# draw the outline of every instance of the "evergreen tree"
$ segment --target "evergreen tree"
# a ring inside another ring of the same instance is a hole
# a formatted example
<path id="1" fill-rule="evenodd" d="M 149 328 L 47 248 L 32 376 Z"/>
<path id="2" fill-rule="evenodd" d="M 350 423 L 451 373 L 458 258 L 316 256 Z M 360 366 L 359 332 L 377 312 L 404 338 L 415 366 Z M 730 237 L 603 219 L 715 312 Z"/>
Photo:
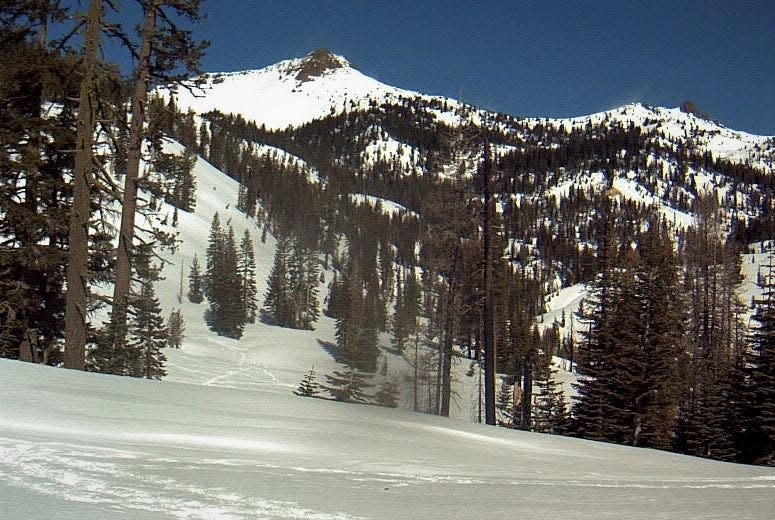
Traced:
<path id="1" fill-rule="evenodd" d="M 532 410 L 533 415 L 532 420 L 534 430 L 541 433 L 564 434 L 567 418 L 566 408 L 563 392 L 555 377 L 557 371 L 554 367 L 550 357 L 541 361 L 536 382 L 538 390 Z"/>
<path id="2" fill-rule="evenodd" d="M 380 312 L 380 300 L 377 287 L 372 286 L 367 290 L 363 304 L 363 308 L 362 319 L 358 326 L 358 335 L 356 341 L 356 348 L 357 354 L 353 364 L 358 368 L 370 372 L 374 372 L 377 367 L 377 359 L 379 355 L 378 340 L 379 334 Z M 353 315 L 358 314 L 353 311 Z"/>
<path id="3" fill-rule="evenodd" d="M 392 343 L 395 353 L 402 355 L 407 345 L 409 339 L 415 331 L 419 314 L 419 286 L 414 269 L 406 277 L 405 281 L 402 285 L 399 278 L 394 313 L 392 323 Z"/>
<path id="4" fill-rule="evenodd" d="M 365 392 L 371 385 L 366 379 L 362 373 L 346 363 L 343 369 L 336 370 L 326 376 L 327 385 L 325 388 L 335 400 L 339 401 L 359 403 L 369 403 L 369 398 Z"/>
<path id="5" fill-rule="evenodd" d="M 207 44 L 203 42 L 195 42 L 190 31 L 179 26 L 180 20 L 199 21 L 200 0 L 154 0 L 141 3 L 143 20 L 139 32 L 140 40 L 133 50 L 137 60 L 133 78 L 133 93 L 131 99 L 131 111 L 132 115 L 127 144 L 127 159 L 115 270 L 115 280 L 113 297 L 112 326 L 113 340 L 117 349 L 121 349 L 126 341 L 127 300 L 130 292 L 137 206 L 143 142 L 146 137 L 146 124 L 147 96 L 150 87 L 155 84 L 179 84 L 198 73 L 198 63 Z"/>
<path id="6" fill-rule="evenodd" d="M 157 271 L 146 260 L 140 263 L 137 268 L 137 274 L 139 281 L 139 292 L 131 294 L 130 305 L 129 339 L 126 350 L 132 353 L 133 363 L 132 376 L 151 379 L 161 379 L 166 373 L 164 366 L 166 359 L 163 349 L 169 344 L 170 339 L 161 314 L 161 308 L 153 286 L 158 280 Z M 182 330 L 178 329 L 180 335 L 177 339 L 182 339 Z"/>
<path id="7" fill-rule="evenodd" d="M 374 397 L 374 401 L 377 405 L 390 408 L 396 408 L 399 406 L 400 396 L 398 375 L 391 375 L 386 377 L 385 377 L 377 392 Z"/>
<path id="8" fill-rule="evenodd" d="M 66 298 L 65 353 L 64 367 L 81 370 L 85 369 L 86 349 L 86 314 L 87 302 L 88 226 L 91 200 L 90 189 L 94 158 L 93 149 L 94 136 L 96 125 L 96 97 L 95 74 L 102 21 L 102 0 L 90 0 L 86 29 L 84 36 L 83 51 L 84 65 L 79 97 L 78 124 L 75 163 L 73 173 L 73 198 L 69 226 L 69 253 L 67 271 L 68 286 Z"/>
<path id="9" fill-rule="evenodd" d="M 185 321 L 181 309 L 174 309 L 171 313 L 168 319 L 168 335 L 169 345 L 173 348 L 179 348 L 182 346 L 182 342 L 185 337 L 185 329 L 186 331 Z"/>
<path id="10" fill-rule="evenodd" d="M 337 319 L 343 314 L 347 296 L 345 284 L 343 277 L 335 270 L 330 286 L 327 304 L 324 314 L 329 317 Z"/>
<path id="11" fill-rule="evenodd" d="M 249 231 L 246 230 L 240 243 L 239 262 L 238 266 L 240 275 L 241 285 L 240 295 L 245 311 L 245 319 L 247 323 L 254 323 L 256 318 L 257 310 L 257 292 L 255 274 L 255 252 Z"/>
<path id="12" fill-rule="evenodd" d="M 202 288 L 204 280 L 196 253 L 192 262 L 189 274 L 189 283 L 188 298 L 190 302 L 197 304 L 202 303 L 204 296 Z"/>
<path id="13" fill-rule="evenodd" d="M 241 337 L 246 319 L 245 303 L 240 297 L 234 298 L 234 288 L 240 289 L 244 286 L 239 266 L 239 258 L 233 229 L 230 225 L 227 232 L 220 227 L 219 215 L 215 212 L 211 226 L 208 247 L 206 252 L 207 262 L 207 269 L 204 279 L 204 285 L 209 304 L 205 317 L 209 327 L 218 334 L 237 339 Z"/>
<path id="14" fill-rule="evenodd" d="M 613 317 L 617 303 L 615 285 L 615 271 L 614 259 L 617 249 L 614 229 L 614 217 L 609 200 L 604 208 L 602 227 L 598 240 L 597 253 L 601 271 L 592 284 L 590 294 L 579 317 L 583 327 L 581 331 L 582 340 L 579 346 L 579 358 L 577 362 L 577 370 L 580 377 L 576 385 L 577 393 L 572 411 L 573 417 L 573 429 L 577 435 L 594 440 L 605 440 L 611 437 L 609 418 L 614 416 L 605 381 L 611 376 L 613 359 L 617 353 L 613 351 L 618 333 Z"/>
<path id="15" fill-rule="evenodd" d="M 264 310 L 270 323 L 282 326 L 287 326 L 291 323 L 293 318 L 288 269 L 291 244 L 290 238 L 283 236 L 277 240 L 272 270 L 270 272 L 267 284 L 267 290 L 264 301 Z"/>
<path id="16" fill-rule="evenodd" d="M 114 341 L 116 323 L 112 314 L 106 326 L 97 334 L 95 348 L 91 351 L 90 370 L 103 373 L 159 379 L 165 374 L 164 365 L 166 358 L 161 349 L 167 346 L 169 342 L 168 330 L 164 323 L 159 302 L 154 289 L 160 279 L 160 269 L 151 263 L 151 247 L 143 247 L 136 250 L 137 259 L 134 263 L 136 272 L 134 277 L 136 284 L 128 301 L 129 326 L 127 343 L 119 348 Z"/>
<path id="17" fill-rule="evenodd" d="M 514 378 L 502 377 L 498 393 L 496 396 L 496 408 L 499 419 L 498 423 L 508 427 L 515 427 L 516 423 L 516 413 L 514 399 L 515 395 Z"/>
<path id="18" fill-rule="evenodd" d="M 676 446 L 679 451 L 694 455 L 731 461 L 735 456 L 732 434 L 735 429 L 732 412 L 729 405 L 733 400 L 732 383 L 737 355 L 735 331 L 744 329 L 740 322 L 740 306 L 736 296 L 736 288 L 740 281 L 739 256 L 731 245 L 723 243 L 723 228 L 717 200 L 714 196 L 697 199 L 697 226 L 686 234 L 687 261 L 684 292 L 689 295 L 689 315 L 687 337 L 687 360 L 682 378 L 682 385 L 679 402 L 679 413 L 676 428 Z"/>
<path id="19" fill-rule="evenodd" d="M 206 121 L 202 121 L 199 127 L 199 139 L 197 152 L 199 156 L 205 157 L 209 157 L 209 134 Z"/>
<path id="20" fill-rule="evenodd" d="M 321 278 L 319 255 L 316 249 L 305 249 L 305 268 L 304 295 L 302 308 L 301 319 L 299 324 L 300 328 L 311 330 L 314 323 L 316 323 L 320 315 L 320 305 L 318 297 L 318 288 Z"/>
<path id="21" fill-rule="evenodd" d="M 239 339 L 243 333 L 246 315 L 245 308 L 245 303 L 240 297 L 234 298 L 234 289 L 243 286 L 238 266 L 238 256 L 233 229 L 231 225 L 225 235 L 220 237 L 221 247 L 214 261 L 214 271 L 217 277 L 210 282 L 210 292 L 208 299 L 210 303 L 209 320 L 211 328 L 219 334 L 230 338 Z"/>
<path id="22" fill-rule="evenodd" d="M 342 284 L 341 289 L 344 296 L 344 304 L 339 317 L 336 322 L 335 332 L 337 343 L 338 361 L 352 366 L 356 369 L 371 372 L 376 371 L 379 352 L 377 344 L 378 334 L 374 306 L 368 298 L 374 294 L 369 292 L 364 298 L 363 287 L 359 269 L 351 259 L 342 278 Z"/>
<path id="23" fill-rule="evenodd" d="M 318 385 L 315 379 L 317 377 L 313 366 L 307 374 L 303 378 L 298 388 L 293 393 L 298 396 L 307 397 L 318 397 L 320 392 L 319 393 Z"/>
<path id="24" fill-rule="evenodd" d="M 152 162 L 154 173 L 158 178 L 158 190 L 166 202 L 178 209 L 188 212 L 194 211 L 196 198 L 196 181 L 192 172 L 197 157 L 191 152 L 186 149 L 183 154 L 167 153 L 162 150 L 163 142 L 160 140 L 154 143 Z M 144 184 L 147 188 L 149 183 L 146 179 Z"/>
<path id="25" fill-rule="evenodd" d="M 214 288 L 220 282 L 218 278 L 218 269 L 217 260 L 222 255 L 224 236 L 223 230 L 221 229 L 219 212 L 215 212 L 211 224 L 206 252 L 206 268 L 203 287 L 205 296 L 211 299 L 211 292 Z"/>
<path id="26" fill-rule="evenodd" d="M 667 235 L 667 230 L 653 219 L 649 228 L 638 241 L 639 262 L 636 271 L 639 306 L 636 323 L 639 340 L 640 369 L 634 394 L 633 404 L 635 413 L 632 444 L 661 449 L 670 449 L 674 441 L 673 435 L 678 404 L 678 361 L 681 357 L 682 337 L 685 320 L 684 302 L 680 296 L 682 292 L 678 277 L 678 267 L 671 241 Z"/>

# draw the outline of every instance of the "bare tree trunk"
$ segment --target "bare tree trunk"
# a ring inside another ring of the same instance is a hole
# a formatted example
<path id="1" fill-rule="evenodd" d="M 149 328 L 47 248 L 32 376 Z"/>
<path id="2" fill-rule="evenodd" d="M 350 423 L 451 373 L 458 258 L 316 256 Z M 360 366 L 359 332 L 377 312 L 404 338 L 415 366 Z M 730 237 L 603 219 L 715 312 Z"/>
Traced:
<path id="1" fill-rule="evenodd" d="M 441 412 L 439 407 L 441 399 L 441 392 L 443 375 L 444 353 L 443 337 L 444 331 L 442 330 L 439 335 L 437 347 L 436 372 L 434 395 L 435 399 L 434 400 L 433 413 L 438 415 Z M 442 322 L 446 321 L 443 313 Z"/>
<path id="2" fill-rule="evenodd" d="M 485 368 L 485 422 L 489 425 L 496 425 L 495 404 L 495 358 L 493 296 L 492 281 L 492 218 L 491 181 L 492 167 L 489 143 L 485 138 L 484 147 L 484 162 L 483 166 L 484 184 L 484 241 L 484 265 L 483 287 L 485 292 L 483 317 L 484 321 L 484 335 L 483 339 Z"/>
<path id="3" fill-rule="evenodd" d="M 522 395 L 521 418 L 521 422 L 520 427 L 525 430 L 530 430 L 531 416 L 533 376 L 533 349 L 531 349 L 525 354 L 524 361 L 523 386 Z"/>
<path id="4" fill-rule="evenodd" d="M 419 370 L 418 361 L 419 339 L 419 328 L 415 330 L 414 345 L 414 404 L 413 411 L 418 412 L 419 410 L 419 391 L 418 384 Z"/>
<path id="5" fill-rule="evenodd" d="M 440 415 L 448 417 L 450 412 L 451 390 L 451 363 L 453 350 L 455 289 L 455 276 L 460 254 L 459 250 L 456 248 L 453 254 L 453 258 L 451 272 L 448 287 L 443 324 L 443 353 L 441 401 Z"/>
<path id="6" fill-rule="evenodd" d="M 91 197 L 91 174 L 93 166 L 93 145 L 96 114 L 96 90 L 94 78 L 102 16 L 102 0 L 90 0 L 86 29 L 84 39 L 83 64 L 83 77 L 80 87 L 76 140 L 76 150 L 73 174 L 73 200 L 70 219 L 65 322 L 65 342 L 64 367 L 83 371 L 85 364 L 87 277 L 88 241 L 88 226 Z"/>
<path id="7" fill-rule="evenodd" d="M 127 302 L 130 289 L 132 274 L 131 258 L 135 228 L 135 218 L 137 203 L 137 185 L 142 154 L 142 146 L 150 68 L 151 45 L 156 21 L 156 1 L 147 7 L 141 38 L 141 42 L 132 101 L 132 117 L 128 139 L 127 162 L 115 273 L 115 280 L 112 321 L 113 343 L 116 352 L 122 352 L 125 347 L 127 324 Z M 137 372 L 139 359 L 134 368 Z"/>

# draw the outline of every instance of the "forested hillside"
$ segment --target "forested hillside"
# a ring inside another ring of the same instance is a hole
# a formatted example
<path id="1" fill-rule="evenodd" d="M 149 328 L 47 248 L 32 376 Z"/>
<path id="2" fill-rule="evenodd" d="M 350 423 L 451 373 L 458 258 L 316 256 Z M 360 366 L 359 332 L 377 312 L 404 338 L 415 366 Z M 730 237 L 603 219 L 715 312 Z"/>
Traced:
<path id="1" fill-rule="evenodd" d="M 751 437 L 737 438 L 737 432 L 757 429 L 744 426 L 758 406 L 746 387 L 753 383 L 750 317 L 756 303 L 739 299 L 741 253 L 773 236 L 773 159 L 775 140 L 729 130 L 700 113 L 689 101 L 677 110 L 629 105 L 608 112 L 569 120 L 525 119 L 485 111 L 451 100 L 378 87 L 343 94 L 341 107 L 334 98 L 343 77 L 359 77 L 343 59 L 319 50 L 300 60 L 284 62 L 263 71 L 204 77 L 215 86 L 200 99 L 165 95 L 167 111 L 200 108 L 200 152 L 244 186 L 240 206 L 264 221 L 276 234 L 296 237 L 331 262 L 339 277 L 329 288 L 327 313 L 339 320 L 339 353 L 351 351 L 350 330 L 364 331 L 352 358 L 341 358 L 356 369 L 375 370 L 377 331 L 389 332 L 396 352 L 403 354 L 413 335 L 437 349 L 438 380 L 428 409 L 444 415 L 450 357 L 481 359 L 483 199 L 481 159 L 485 146 L 494 154 L 495 213 L 492 218 L 499 255 L 494 258 L 497 368 L 506 378 L 501 394 L 504 424 L 727 459 L 767 461 L 765 442 L 750 452 Z M 220 112 L 216 107 L 232 81 L 264 81 L 278 69 L 280 82 L 293 84 L 293 94 L 331 89 L 329 114 L 319 110 L 307 120 L 283 128 L 275 115 L 263 123 L 261 111 Z M 549 293 L 582 282 L 591 290 L 572 321 L 575 327 L 536 325 Z M 550 361 L 554 355 L 573 360 L 580 377 L 572 408 L 558 404 Z M 536 383 L 541 395 L 531 396 Z"/>

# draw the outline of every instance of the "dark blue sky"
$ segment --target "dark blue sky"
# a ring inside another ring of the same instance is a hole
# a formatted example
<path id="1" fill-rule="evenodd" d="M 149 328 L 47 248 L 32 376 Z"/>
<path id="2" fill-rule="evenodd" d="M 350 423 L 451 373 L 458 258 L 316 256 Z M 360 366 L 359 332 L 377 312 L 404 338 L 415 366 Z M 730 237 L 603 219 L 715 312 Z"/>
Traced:
<path id="1" fill-rule="evenodd" d="M 389 84 L 429 93 L 458 97 L 475 105 L 523 116 L 575 116 L 635 101 L 673 107 L 690 98 L 702 110 L 731 127 L 769 135 L 775 134 L 775 1 L 726 1 L 570 0 L 566 1 L 380 0 L 204 0 L 207 17 L 198 31 L 212 42 L 203 64 L 206 71 L 223 71 L 262 67 L 324 46 L 346 57 L 359 70 Z"/>

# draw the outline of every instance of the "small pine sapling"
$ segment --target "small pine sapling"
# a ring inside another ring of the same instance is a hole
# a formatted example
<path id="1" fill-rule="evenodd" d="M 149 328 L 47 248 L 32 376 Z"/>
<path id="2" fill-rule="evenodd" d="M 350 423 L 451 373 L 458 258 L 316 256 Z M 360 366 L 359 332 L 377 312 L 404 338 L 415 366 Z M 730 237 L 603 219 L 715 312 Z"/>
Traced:
<path id="1" fill-rule="evenodd" d="M 293 393 L 298 396 L 307 397 L 319 397 L 320 392 L 316 380 L 316 373 L 313 365 L 303 378 L 298 388 Z"/>

